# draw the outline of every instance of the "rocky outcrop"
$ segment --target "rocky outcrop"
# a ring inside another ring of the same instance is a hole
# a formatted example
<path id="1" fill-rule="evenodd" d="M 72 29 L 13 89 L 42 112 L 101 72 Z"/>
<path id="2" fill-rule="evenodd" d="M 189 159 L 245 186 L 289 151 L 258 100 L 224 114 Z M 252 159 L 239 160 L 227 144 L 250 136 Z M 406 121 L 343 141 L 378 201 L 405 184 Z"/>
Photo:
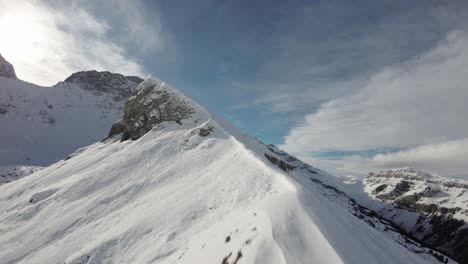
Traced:
<path id="1" fill-rule="evenodd" d="M 78 85 L 83 89 L 91 91 L 96 94 L 107 93 L 112 94 L 114 100 L 118 101 L 119 100 L 127 99 L 135 90 L 137 85 L 141 83 L 144 80 L 135 76 L 125 76 L 120 74 L 108 72 L 106 71 L 100 72 L 94 70 L 90 71 L 82 71 L 74 73 L 63 81 L 69 83 L 74 83 Z"/>
<path id="2" fill-rule="evenodd" d="M 181 125 L 184 120 L 189 119 L 194 116 L 195 110 L 188 99 L 177 93 L 164 83 L 160 81 L 149 79 L 141 83 L 138 87 L 134 95 L 129 98 L 125 105 L 124 114 L 121 120 L 114 124 L 109 133 L 108 138 L 121 133 L 121 140 L 125 140 L 129 139 L 136 140 L 151 130 L 155 126 L 164 122 L 173 122 Z M 212 129 L 201 131 L 202 135 L 210 133 Z"/>
<path id="3" fill-rule="evenodd" d="M 214 131 L 214 127 L 209 125 L 204 127 L 203 127 L 199 129 L 198 130 L 198 135 L 202 137 L 205 137 L 209 135 Z"/>
<path id="4" fill-rule="evenodd" d="M 468 185 L 464 182 L 450 179 L 422 172 L 409 168 L 403 168 L 372 173 L 365 179 L 366 191 L 370 196 L 382 201 L 382 210 L 375 210 L 383 217 L 396 224 L 421 242 L 448 254 L 461 263 L 468 263 L 468 225 L 466 221 L 468 217 L 468 196 L 466 191 Z"/>
<path id="5" fill-rule="evenodd" d="M 266 153 L 264 155 L 270 162 L 278 167 L 282 170 L 286 172 L 290 172 L 289 171 L 294 169 L 295 167 L 282 160 L 270 155 Z"/>
<path id="6" fill-rule="evenodd" d="M 17 79 L 17 78 L 13 65 L 10 63 L 4 58 L 3 58 L 1 54 L 0 55 L 0 76 L 6 77 L 8 78 Z"/>

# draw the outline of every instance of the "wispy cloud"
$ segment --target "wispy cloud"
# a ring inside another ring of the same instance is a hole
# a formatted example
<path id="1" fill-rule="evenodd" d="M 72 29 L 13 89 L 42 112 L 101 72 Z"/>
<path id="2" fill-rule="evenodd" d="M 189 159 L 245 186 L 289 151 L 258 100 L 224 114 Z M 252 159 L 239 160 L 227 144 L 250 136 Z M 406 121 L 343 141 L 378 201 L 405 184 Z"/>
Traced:
<path id="1" fill-rule="evenodd" d="M 88 7 L 89 12 L 103 19 L 112 26 L 109 30 L 110 39 L 117 43 L 120 43 L 128 49 L 132 50 L 136 53 L 140 52 L 160 51 L 164 49 L 169 40 L 169 36 L 168 32 L 163 31 L 161 17 L 157 10 L 153 7 L 148 7 L 144 1 L 140 0 L 130 1 L 123 0 L 93 1 L 78 0 L 75 2 L 77 7 Z"/>
<path id="2" fill-rule="evenodd" d="M 447 32 L 466 24 L 467 12 L 455 5 L 439 5 L 429 1 L 424 6 L 413 3 L 358 1 L 348 4 L 337 1 L 309 2 L 305 6 L 292 4 L 285 10 L 272 14 L 276 19 L 269 25 L 268 36 L 241 36 L 235 44 L 236 49 L 245 49 L 256 54 L 242 53 L 259 59 L 259 65 L 247 79 L 234 81 L 235 91 L 243 92 L 255 100 L 239 104 L 233 109 L 242 109 L 260 107 L 266 111 L 276 112 L 315 111 L 319 105 L 325 101 L 351 93 L 362 87 L 368 77 L 385 66 L 399 64 L 432 48 Z"/>
<path id="3" fill-rule="evenodd" d="M 468 33 L 461 31 L 452 31 L 436 47 L 417 58 L 384 69 L 371 76 L 365 86 L 354 94 L 343 96 L 325 103 L 314 113 L 307 115 L 302 123 L 291 130 L 285 139 L 282 148 L 294 153 L 305 156 L 312 151 L 316 152 L 334 150 L 356 151 L 385 148 L 413 148 L 421 145 L 436 144 L 407 151 L 375 156 L 371 158 L 353 158 L 361 168 L 368 160 L 370 167 L 379 164 L 384 167 L 391 164 L 414 165 L 422 164 L 424 150 L 431 150 L 431 158 L 425 157 L 435 164 L 437 159 L 442 163 L 448 163 L 443 152 L 445 144 L 455 148 L 466 141 L 452 141 L 465 138 L 468 134 L 468 125 L 466 121 L 468 90 L 465 85 L 468 81 Z M 454 159 L 454 170 L 461 171 L 466 160 Z M 422 159 L 417 163 L 416 154 Z M 350 165 L 344 168 L 351 169 L 354 165 Z M 406 157 L 408 162 L 402 162 Z M 410 156 L 415 158 L 412 162 Z"/>
<path id="4" fill-rule="evenodd" d="M 77 1 L 64 3 L 27 0 L 10 1 L 0 0 L 0 34 L 3 38 L 0 42 L 0 52 L 10 61 L 14 64 L 18 77 L 28 81 L 43 85 L 50 85 L 62 80 L 68 75 L 75 71 L 92 69 L 113 71 L 125 74 L 144 75 L 143 66 L 132 56 L 128 52 L 128 45 L 139 45 L 143 48 L 147 48 L 146 45 L 161 47 L 158 42 L 160 29 L 156 27 L 154 33 L 153 28 L 140 27 L 148 34 L 144 34 L 135 27 L 145 25 L 144 19 L 148 19 L 148 14 L 138 12 L 145 8 L 136 9 L 125 5 L 123 1 L 112 2 L 116 7 L 113 11 L 125 9 L 129 12 L 126 16 L 114 17 L 125 23 L 116 30 L 112 20 L 112 16 L 98 16 L 93 12 L 97 7 Z M 131 1 L 135 6 L 139 8 L 139 1 Z M 108 11 L 108 15 L 114 13 Z M 133 16 L 133 24 L 130 16 Z"/>
<path id="5" fill-rule="evenodd" d="M 353 156 L 345 158 L 338 167 L 343 171 L 363 173 L 371 170 L 375 170 L 391 168 L 412 167 L 449 176 L 468 178 L 468 138 L 458 140 L 450 141 L 437 144 L 430 144 L 416 147 L 406 150 L 383 154 L 378 154 L 369 158 L 358 156 Z"/>

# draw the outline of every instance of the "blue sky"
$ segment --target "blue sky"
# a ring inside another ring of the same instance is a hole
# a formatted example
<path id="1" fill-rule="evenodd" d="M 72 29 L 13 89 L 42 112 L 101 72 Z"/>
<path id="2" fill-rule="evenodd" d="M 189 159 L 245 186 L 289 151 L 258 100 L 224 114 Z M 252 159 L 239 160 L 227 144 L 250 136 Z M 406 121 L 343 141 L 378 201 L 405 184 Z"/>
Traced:
<path id="1" fill-rule="evenodd" d="M 273 143 L 312 163 L 338 174 L 363 174 L 369 170 L 400 166 L 413 166 L 444 174 L 459 176 L 468 155 L 460 149 L 467 144 L 468 126 L 462 125 L 466 109 L 460 100 L 468 95 L 463 84 L 468 75 L 462 59 L 468 52 L 467 44 L 468 6 L 467 1 L 343 1 L 134 1 L 29 1 L 25 0 L 13 1 L 0 0 L 0 17 L 7 21 L 21 21 L 22 28 L 40 33 L 31 37 L 20 35 L 3 25 L 0 30 L 14 36 L 0 46 L 0 52 L 16 66 L 19 78 L 46 85 L 62 80 L 73 71 L 92 69 L 117 71 L 121 73 L 156 76 L 168 82 L 241 129 L 267 143 Z M 448 145 L 457 158 L 445 155 Z M 432 103 L 430 108 L 424 105 L 421 101 Z M 23 54 L 26 49 L 34 52 Z M 44 61 L 50 68 L 44 68 Z"/>

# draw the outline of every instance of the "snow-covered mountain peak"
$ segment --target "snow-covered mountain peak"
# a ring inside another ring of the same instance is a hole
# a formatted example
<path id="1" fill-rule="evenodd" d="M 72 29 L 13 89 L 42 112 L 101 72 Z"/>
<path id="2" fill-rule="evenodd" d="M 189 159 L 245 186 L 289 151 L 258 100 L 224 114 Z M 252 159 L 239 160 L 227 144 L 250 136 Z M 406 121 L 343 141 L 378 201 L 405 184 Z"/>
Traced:
<path id="1" fill-rule="evenodd" d="M 13 65 L 10 63 L 0 54 L 0 76 L 3 76 L 8 78 L 17 79 L 17 78 Z"/>
<path id="2" fill-rule="evenodd" d="M 120 134 L 122 140 L 131 139 L 136 140 L 148 132 L 154 127 L 163 123 L 197 126 L 202 123 L 210 120 L 210 114 L 202 107 L 176 89 L 165 83 L 160 80 L 151 78 L 144 81 L 137 88 L 135 93 L 126 101 L 123 118 L 112 126 L 109 137 Z"/>
<path id="3" fill-rule="evenodd" d="M 468 191 L 468 183 L 464 181 L 446 178 L 435 174 L 430 174 L 410 168 L 402 168 L 371 173 L 364 181 L 364 191 L 375 200 L 379 200 L 384 203 L 373 203 L 374 210 L 387 219 L 391 219 L 395 223 L 397 223 L 410 234 L 424 242 L 438 247 L 460 259 L 468 259 L 468 251 L 466 247 L 468 230 Z"/>
<path id="4" fill-rule="evenodd" d="M 461 210 L 466 206 L 462 205 L 468 203 L 468 183 L 464 181 L 460 180 L 451 179 L 434 174 L 427 173 L 410 168 L 404 168 L 400 169 L 393 169 L 370 174 L 364 181 L 366 186 L 366 190 L 371 196 L 384 201 L 393 202 L 403 207 L 427 213 L 447 214 L 448 213 L 455 214 L 456 217 L 468 220 L 468 210 Z"/>
<path id="5" fill-rule="evenodd" d="M 117 101 L 128 98 L 133 91 L 134 91 L 136 86 L 144 80 L 140 78 L 135 76 L 125 76 L 117 73 L 113 73 L 106 71 L 99 72 L 94 70 L 90 71 L 82 71 L 74 73 L 64 80 L 65 83 L 72 83 L 76 84 L 85 90 L 89 90 L 98 95 L 102 93 L 108 93 L 112 94 L 113 99 Z"/>
<path id="6" fill-rule="evenodd" d="M 366 192 L 373 197 L 387 202 L 391 202 L 408 209 L 419 211 L 426 214 L 449 214 L 461 219 L 468 220 L 468 210 L 461 210 L 468 201 L 468 183 L 464 181 L 446 178 L 435 174 L 430 174 L 410 168 L 404 168 L 400 169 L 393 169 L 370 174 L 364 181 L 366 188 Z"/>
<path id="7" fill-rule="evenodd" d="M 468 183 L 465 181 L 454 179 L 444 177 L 436 174 L 432 174 L 428 173 L 412 168 L 403 168 L 399 169 L 393 169 L 377 172 L 379 173 L 369 173 L 369 176 L 365 180 L 366 184 L 370 185 L 374 185 L 380 183 L 396 183 L 409 182 L 410 185 L 417 186 L 419 185 L 432 188 L 457 188 L 461 190 L 468 188 Z"/>
<path id="8" fill-rule="evenodd" d="M 437 176 L 438 175 L 431 174 L 417 170 L 417 169 L 409 167 L 403 167 L 405 168 L 392 169 L 381 171 L 377 173 L 372 173 L 374 172 L 369 173 L 369 177 L 367 178 L 399 178 L 413 180 L 430 180 Z"/>

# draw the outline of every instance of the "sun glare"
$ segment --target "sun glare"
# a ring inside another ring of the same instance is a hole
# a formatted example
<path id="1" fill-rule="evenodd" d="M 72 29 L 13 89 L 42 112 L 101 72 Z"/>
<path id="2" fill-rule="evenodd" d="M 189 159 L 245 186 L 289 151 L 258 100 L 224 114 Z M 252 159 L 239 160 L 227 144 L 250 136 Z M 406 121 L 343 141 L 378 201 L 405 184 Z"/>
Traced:
<path id="1" fill-rule="evenodd" d="M 12 13 L 0 17 L 0 34 L 3 38 L 0 42 L 0 50 L 5 56 L 14 60 L 19 60 L 23 61 L 43 55 L 38 52 L 44 48 L 43 47 L 46 37 L 38 21 L 34 21 L 34 14 L 18 13 Z"/>

